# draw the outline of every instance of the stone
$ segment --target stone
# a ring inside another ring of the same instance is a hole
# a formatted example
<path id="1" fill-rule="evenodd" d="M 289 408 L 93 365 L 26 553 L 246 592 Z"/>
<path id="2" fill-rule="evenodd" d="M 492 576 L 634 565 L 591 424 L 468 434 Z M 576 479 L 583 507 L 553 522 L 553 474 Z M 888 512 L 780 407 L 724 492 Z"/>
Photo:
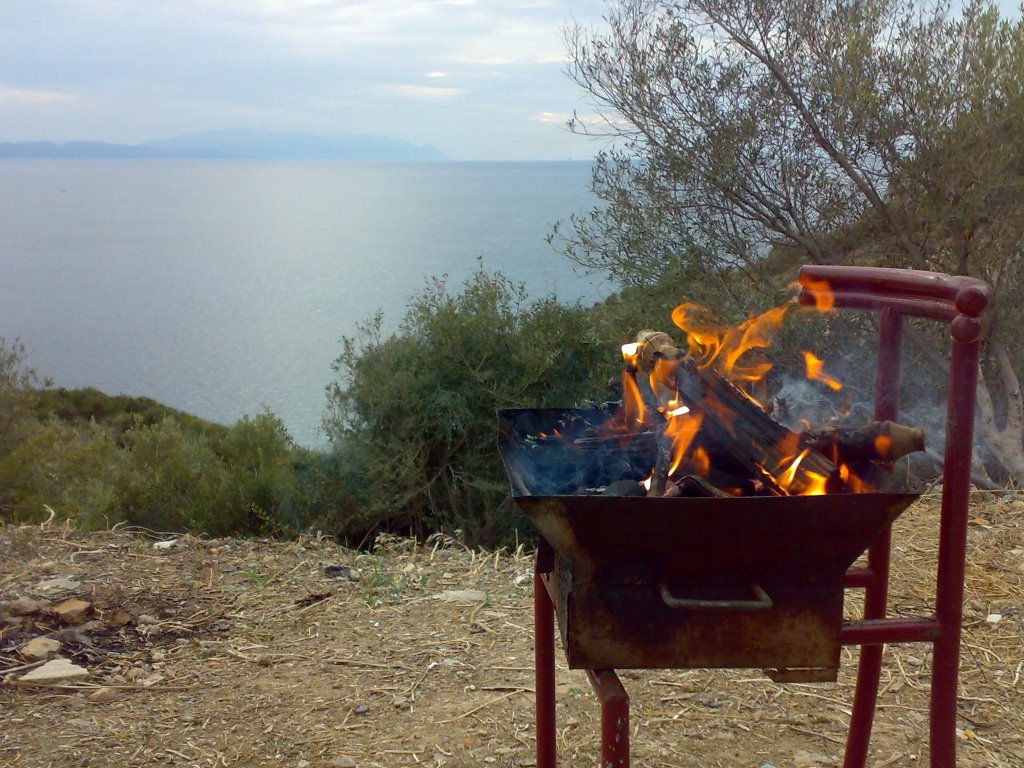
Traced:
<path id="1" fill-rule="evenodd" d="M 35 615 L 42 612 L 44 605 L 40 602 L 27 597 L 23 597 L 10 601 L 0 602 L 0 616 L 20 617 L 25 616 Z"/>
<path id="2" fill-rule="evenodd" d="M 78 599 L 70 599 L 61 603 L 53 608 L 53 612 L 66 624 L 78 624 L 84 622 L 88 615 L 92 609 L 92 605 L 85 601 Z"/>
<path id="3" fill-rule="evenodd" d="M 43 592 L 60 591 L 68 591 L 79 588 L 82 583 L 68 576 L 61 576 L 43 580 L 36 585 L 36 589 Z"/>
<path id="4" fill-rule="evenodd" d="M 120 692 L 114 688 L 102 687 L 89 694 L 88 699 L 95 703 L 105 703 L 116 700 L 120 697 Z"/>
<path id="5" fill-rule="evenodd" d="M 356 768 L 357 764 L 353 758 L 345 756 L 335 759 L 331 764 L 332 768 Z"/>
<path id="6" fill-rule="evenodd" d="M 178 545 L 180 539 L 171 539 L 153 543 L 152 548 L 160 550 L 168 550 L 173 548 Z"/>
<path id="7" fill-rule="evenodd" d="M 36 685 L 49 685 L 88 678 L 90 673 L 87 669 L 73 664 L 69 659 L 58 657 L 28 672 L 19 678 L 19 682 Z"/>
<path id="8" fill-rule="evenodd" d="M 803 750 L 798 750 L 793 757 L 793 765 L 802 768 L 821 768 L 833 764 L 833 761 L 827 756 Z"/>
<path id="9" fill-rule="evenodd" d="M 50 638 L 38 637 L 31 640 L 20 649 L 20 653 L 23 658 L 31 660 L 40 660 L 47 659 L 54 655 L 60 650 L 61 646 L 60 642 Z"/>

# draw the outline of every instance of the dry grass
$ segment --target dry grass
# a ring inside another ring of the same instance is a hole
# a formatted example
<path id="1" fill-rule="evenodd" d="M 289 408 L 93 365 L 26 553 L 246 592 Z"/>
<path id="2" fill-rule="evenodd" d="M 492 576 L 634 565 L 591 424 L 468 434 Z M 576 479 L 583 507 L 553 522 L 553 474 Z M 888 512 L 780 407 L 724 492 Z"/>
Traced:
<path id="1" fill-rule="evenodd" d="M 60 627 L 50 613 L 4 627 L 0 646 L 0 765 L 39 768 L 46 766 L 327 766 L 347 756 L 358 766 L 529 766 L 533 764 L 531 561 L 525 553 L 474 553 L 451 541 L 434 540 L 427 548 L 396 540 L 385 541 L 375 554 L 354 553 L 313 537 L 293 542 L 185 539 L 169 550 L 154 550 L 151 540 L 126 530 L 92 534 L 37 528 L 0 528 L 0 599 L 28 596 L 52 602 L 74 596 L 91 602 L 97 613 L 82 637 Z M 854 654 L 845 651 L 840 683 L 774 685 L 756 672 L 706 671 L 622 672 L 633 702 L 633 765 L 680 767 L 838 766 L 851 703 Z M 999 768 L 1024 765 L 1024 652 L 1024 498 L 987 495 L 972 505 L 960 711 L 960 765 Z M 927 766 L 928 645 L 887 648 L 871 766 Z M 927 615 L 932 598 L 938 497 L 924 498 L 898 521 L 895 532 L 893 609 L 901 615 Z M 563 766 L 594 765 L 597 761 L 598 708 L 582 672 L 558 669 L 558 742 Z M 23 688 L 10 670 L 26 665 L 16 650 L 29 636 L 62 632 L 66 653 L 92 671 L 80 686 Z M 73 576 L 82 586 L 58 596 L 37 593 L 36 585 L 54 575 Z M 485 591 L 486 603 L 447 602 L 434 597 L 445 590 Z M 358 567 L 363 580 L 353 582 L 325 577 L 328 564 Z"/>

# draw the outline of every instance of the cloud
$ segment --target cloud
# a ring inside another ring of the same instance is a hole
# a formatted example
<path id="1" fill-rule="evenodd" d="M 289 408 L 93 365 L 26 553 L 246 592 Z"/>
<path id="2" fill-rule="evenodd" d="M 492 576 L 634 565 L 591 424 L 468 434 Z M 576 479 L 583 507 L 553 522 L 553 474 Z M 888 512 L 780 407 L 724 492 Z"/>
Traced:
<path id="1" fill-rule="evenodd" d="M 465 93 L 465 89 L 450 87 L 423 86 L 410 84 L 391 84 L 382 86 L 381 90 L 410 98 L 435 100 L 455 98 Z"/>
<path id="2" fill-rule="evenodd" d="M 17 107 L 44 108 L 68 105 L 79 101 L 80 97 L 75 94 L 55 91 L 16 88 L 0 85 L 0 107 Z"/>
<path id="3" fill-rule="evenodd" d="M 546 111 L 531 115 L 530 120 L 543 123 L 565 125 L 571 120 L 582 125 L 595 125 L 624 124 L 623 120 L 614 118 L 610 118 L 599 114 L 586 114 L 563 112 L 550 112 Z"/>

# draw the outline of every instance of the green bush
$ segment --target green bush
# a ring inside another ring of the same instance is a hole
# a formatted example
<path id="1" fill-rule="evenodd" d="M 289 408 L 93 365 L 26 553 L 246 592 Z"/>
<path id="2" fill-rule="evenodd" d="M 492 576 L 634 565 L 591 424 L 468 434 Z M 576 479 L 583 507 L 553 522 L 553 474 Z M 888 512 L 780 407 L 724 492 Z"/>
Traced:
<path id="1" fill-rule="evenodd" d="M 355 538 L 376 528 L 408 532 L 422 537 L 432 531 L 462 529 L 471 542 L 495 543 L 509 536 L 520 521 L 502 503 L 509 490 L 496 448 L 496 408 L 505 407 L 571 406 L 585 396 L 603 396 L 606 376 L 616 366 L 617 348 L 601 342 L 585 309 L 547 299 L 527 304 L 523 290 L 501 275 L 479 271 L 463 284 L 462 291 L 452 296 L 443 281 L 435 281 L 413 300 L 397 332 L 384 336 L 380 315 L 360 327 L 357 338 L 346 338 L 334 366 L 339 378 L 328 389 L 329 412 L 324 422 L 344 480 L 350 516 L 338 521 L 344 535 Z"/>
<path id="2" fill-rule="evenodd" d="M 51 419 L 40 423 L 0 460 L 0 500 L 10 519 L 21 522 L 38 522 L 47 518 L 46 506 L 50 506 L 60 518 L 81 517 L 92 528 L 105 521 L 114 522 L 120 519 L 118 487 L 127 465 L 126 458 L 117 447 L 108 431 L 90 424 L 74 425 Z"/>
<path id="3" fill-rule="evenodd" d="M 17 339 L 10 343 L 0 336 L 0 458 L 8 454 L 27 437 L 36 424 L 33 409 L 37 379 L 35 372 L 25 365 L 25 348 Z"/>
<path id="4" fill-rule="evenodd" d="M 155 424 L 138 426 L 124 433 L 125 446 L 130 458 L 129 467 L 122 481 L 120 495 L 124 518 L 134 525 L 162 531 L 220 532 L 233 529 L 231 525 L 224 525 L 224 507 L 221 501 L 226 472 L 208 439 L 188 431 L 172 416 Z"/>

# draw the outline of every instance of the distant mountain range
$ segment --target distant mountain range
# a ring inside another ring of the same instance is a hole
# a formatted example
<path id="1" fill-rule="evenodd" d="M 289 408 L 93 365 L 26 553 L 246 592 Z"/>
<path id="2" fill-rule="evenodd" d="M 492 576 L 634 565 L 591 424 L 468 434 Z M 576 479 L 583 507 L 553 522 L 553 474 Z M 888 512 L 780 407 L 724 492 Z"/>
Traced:
<path id="1" fill-rule="evenodd" d="M 78 141 L 59 144 L 48 142 L 0 142 L 0 159 L 237 159 L 383 161 L 441 161 L 451 159 L 435 148 L 381 136 L 360 134 L 342 135 L 321 135 L 302 132 L 278 132 L 255 130 L 222 130 L 188 134 L 131 145 L 86 141 Z"/>

